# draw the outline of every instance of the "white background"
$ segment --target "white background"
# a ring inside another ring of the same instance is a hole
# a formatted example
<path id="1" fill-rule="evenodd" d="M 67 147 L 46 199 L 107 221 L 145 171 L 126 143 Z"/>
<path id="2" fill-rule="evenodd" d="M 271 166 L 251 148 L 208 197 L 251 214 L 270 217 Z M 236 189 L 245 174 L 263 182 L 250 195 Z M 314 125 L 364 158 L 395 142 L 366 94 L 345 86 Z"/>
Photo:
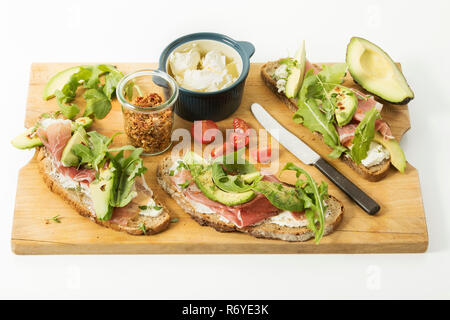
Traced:
<path id="1" fill-rule="evenodd" d="M 1 166 L 2 170 L 1 197 L 2 204 L 0 230 L 0 298 L 165 298 L 240 299 L 393 298 L 450 298 L 449 203 L 450 113 L 449 83 L 450 67 L 450 0 L 410 1 L 320 1 L 316 0 L 302 1 L 193 1 L 47 1 L 0 1 L 1 109 Z M 311 61 L 344 61 L 347 42 L 353 34 L 365 37 L 386 49 L 395 60 L 402 62 L 405 75 L 417 96 L 410 104 L 412 129 L 403 138 L 402 145 L 410 163 L 419 169 L 429 234 L 429 248 L 426 254 L 378 255 L 165 255 L 131 256 L 16 256 L 10 250 L 10 237 L 18 169 L 27 162 L 32 153 L 13 149 L 8 141 L 22 130 L 30 66 L 31 62 L 93 62 L 157 62 L 160 53 L 169 42 L 182 35 L 200 31 L 212 31 L 225 34 L 237 40 L 251 41 L 257 49 L 251 61 L 258 62 L 276 59 L 294 51 L 302 39 L 306 39 L 308 56 Z"/>

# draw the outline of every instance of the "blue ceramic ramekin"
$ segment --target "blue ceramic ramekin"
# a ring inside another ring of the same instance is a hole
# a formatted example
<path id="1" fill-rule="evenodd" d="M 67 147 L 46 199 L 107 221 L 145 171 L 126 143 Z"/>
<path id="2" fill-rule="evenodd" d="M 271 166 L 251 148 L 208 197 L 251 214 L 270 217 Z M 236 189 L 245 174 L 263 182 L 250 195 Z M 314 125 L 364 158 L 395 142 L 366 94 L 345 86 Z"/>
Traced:
<path id="1" fill-rule="evenodd" d="M 159 69 L 168 73 L 167 66 L 167 61 L 170 55 L 176 48 L 185 43 L 200 40 L 212 40 L 220 42 L 234 49 L 240 56 L 242 60 L 242 71 L 238 79 L 228 87 L 218 91 L 210 92 L 198 92 L 179 87 L 179 97 L 175 106 L 175 111 L 179 116 L 188 121 L 201 120 L 208 120 L 219 121 L 224 119 L 234 113 L 241 103 L 245 82 L 249 72 L 250 64 L 250 59 L 255 51 L 255 47 L 251 43 L 244 41 L 236 41 L 227 36 L 216 33 L 203 32 L 186 35 L 175 40 L 168 45 L 161 54 L 159 61 Z"/>

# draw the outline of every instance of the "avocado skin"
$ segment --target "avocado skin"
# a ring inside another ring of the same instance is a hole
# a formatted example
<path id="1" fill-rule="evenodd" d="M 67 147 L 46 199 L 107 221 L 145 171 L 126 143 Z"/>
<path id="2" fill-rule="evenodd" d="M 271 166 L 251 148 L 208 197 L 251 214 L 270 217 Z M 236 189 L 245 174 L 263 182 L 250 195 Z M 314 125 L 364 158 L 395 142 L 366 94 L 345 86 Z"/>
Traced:
<path id="1" fill-rule="evenodd" d="M 414 93 L 412 97 L 407 97 L 401 101 L 392 101 L 386 98 L 381 97 L 381 96 L 376 93 L 372 92 L 369 87 L 368 89 L 364 84 L 363 81 L 358 80 L 358 76 L 353 73 L 350 67 L 349 60 L 348 62 L 349 51 L 351 46 L 350 46 L 353 41 L 359 37 L 352 37 L 350 40 L 349 44 L 347 45 L 346 54 L 346 61 L 348 66 L 348 70 L 353 79 L 353 81 L 364 89 L 380 99 L 381 99 L 393 105 L 405 105 L 409 103 L 410 101 L 414 99 Z M 378 46 L 374 44 L 378 49 L 389 57 L 390 57 L 383 49 Z M 404 80 L 410 89 L 408 82 L 407 84 L 407 82 L 405 78 Z M 363 38 L 359 38 L 369 42 L 371 42 Z M 391 59 L 390 62 L 395 64 Z M 397 65 L 394 67 L 398 69 Z"/>
<path id="2" fill-rule="evenodd" d="M 414 99 L 414 97 L 408 97 L 403 100 L 399 102 L 395 102 L 389 101 L 383 98 L 378 95 L 373 93 L 368 90 L 360 83 L 355 79 L 357 78 L 353 78 L 353 81 L 360 86 L 378 98 L 387 102 L 393 105 L 405 105 L 409 103 L 410 101 Z"/>
<path id="3" fill-rule="evenodd" d="M 211 167 L 207 167 L 207 168 L 198 174 L 194 176 L 194 180 L 196 184 L 205 196 L 211 200 L 219 202 L 228 206 L 232 206 L 242 204 L 250 201 L 257 195 L 252 191 L 247 191 L 242 193 L 226 192 L 218 188 L 214 183 L 212 179 L 212 171 Z"/>
<path id="4" fill-rule="evenodd" d="M 90 183 L 89 187 L 91 195 L 96 216 L 100 220 L 109 220 L 112 216 L 113 207 L 110 205 L 110 201 L 113 195 L 114 184 L 115 178 L 115 172 L 111 169 L 111 165 L 108 167 L 99 171 L 98 179 Z"/>

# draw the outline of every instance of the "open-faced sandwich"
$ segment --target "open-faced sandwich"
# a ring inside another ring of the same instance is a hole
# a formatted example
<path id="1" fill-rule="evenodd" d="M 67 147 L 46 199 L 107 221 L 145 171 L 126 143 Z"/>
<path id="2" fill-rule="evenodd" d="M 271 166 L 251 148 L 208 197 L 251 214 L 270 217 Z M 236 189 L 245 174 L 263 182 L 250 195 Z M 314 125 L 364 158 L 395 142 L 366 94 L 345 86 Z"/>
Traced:
<path id="1" fill-rule="evenodd" d="M 364 89 L 393 104 L 403 104 L 411 100 L 414 96 L 399 68 L 385 52 L 375 45 L 362 38 L 352 38 L 347 50 L 347 62 L 319 67 L 308 62 L 304 44 L 293 58 L 286 58 L 264 64 L 261 70 L 261 76 L 267 86 L 295 113 L 293 119 L 315 133 L 320 134 L 324 143 L 334 150 L 328 155 L 333 158 L 340 158 L 363 177 L 371 181 L 378 181 L 386 175 L 391 164 L 398 170 L 403 173 L 406 167 L 406 160 L 402 149 L 393 135 L 389 126 L 381 117 L 382 104 L 376 101 L 374 97 L 359 90 L 343 86 L 344 77 L 349 70 L 352 76 Z"/>
<path id="2" fill-rule="evenodd" d="M 291 163 L 286 164 L 282 171 L 289 170 L 296 172 L 297 180 L 296 185 L 291 185 L 283 182 L 273 175 L 259 170 L 253 165 L 242 158 L 244 148 L 235 152 L 210 160 L 203 159 L 194 152 L 188 152 L 183 158 L 173 159 L 169 156 L 157 167 L 157 179 L 162 188 L 195 220 L 203 226 L 210 226 L 221 232 L 230 232 L 234 231 L 243 232 L 259 238 L 279 239 L 289 241 L 305 241 L 314 237 L 317 244 L 323 236 L 332 232 L 343 218 L 343 204 L 333 196 L 328 195 L 328 187 L 324 181 L 319 186 L 307 172 Z"/>
<path id="3" fill-rule="evenodd" d="M 147 186 L 144 176 L 146 169 L 140 156 L 142 149 L 128 145 L 117 148 L 109 148 L 114 137 L 107 137 L 95 131 L 86 132 L 86 128 L 92 123 L 92 119 L 85 117 L 79 118 L 73 121 L 64 118 L 57 114 L 45 114 L 37 121 L 36 125 L 14 139 L 11 143 L 16 147 L 22 149 L 37 148 L 39 168 L 45 182 L 51 190 L 59 195 L 82 215 L 101 225 L 136 235 L 148 234 L 154 234 L 164 230 L 170 225 L 170 216 L 166 208 L 153 197 L 152 190 Z"/>

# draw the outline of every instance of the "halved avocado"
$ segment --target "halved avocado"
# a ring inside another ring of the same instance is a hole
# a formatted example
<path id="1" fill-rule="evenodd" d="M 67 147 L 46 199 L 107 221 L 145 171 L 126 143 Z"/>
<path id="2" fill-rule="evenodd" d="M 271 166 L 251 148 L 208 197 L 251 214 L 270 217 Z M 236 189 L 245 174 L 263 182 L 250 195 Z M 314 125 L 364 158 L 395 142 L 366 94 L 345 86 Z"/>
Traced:
<path id="1" fill-rule="evenodd" d="M 354 80 L 366 90 L 374 94 L 388 102 L 401 105 L 406 104 L 414 98 L 414 94 L 407 82 L 403 74 L 399 68 L 387 53 L 383 51 L 380 47 L 365 39 L 357 37 L 353 37 L 347 47 L 346 63 Z"/>
<path id="2" fill-rule="evenodd" d="M 11 141 L 11 144 L 15 147 L 19 149 L 28 149 L 43 145 L 42 141 L 40 139 L 36 134 L 32 135 L 34 133 L 35 129 L 36 128 L 30 128 L 16 137 Z"/>
<path id="3" fill-rule="evenodd" d="M 66 83 L 68 82 L 72 75 L 79 71 L 80 70 L 80 66 L 75 66 L 77 67 L 72 67 L 64 70 L 56 74 L 49 80 L 44 88 L 43 94 L 43 98 L 44 100 L 48 100 L 54 97 L 54 92 L 57 90 L 61 90 Z"/>
<path id="4" fill-rule="evenodd" d="M 285 90 L 285 95 L 289 98 L 295 98 L 300 90 L 303 80 L 305 71 L 306 61 L 306 57 L 305 42 L 303 40 L 302 45 L 295 55 L 294 59 L 298 64 L 290 70 L 290 74 L 287 79 Z"/>
<path id="5" fill-rule="evenodd" d="M 406 167 L 406 159 L 403 151 L 400 145 L 397 140 L 393 139 L 384 139 L 382 135 L 378 132 L 376 132 L 373 141 L 374 141 L 380 144 L 388 150 L 390 154 L 390 160 L 392 165 L 403 174 Z"/>

